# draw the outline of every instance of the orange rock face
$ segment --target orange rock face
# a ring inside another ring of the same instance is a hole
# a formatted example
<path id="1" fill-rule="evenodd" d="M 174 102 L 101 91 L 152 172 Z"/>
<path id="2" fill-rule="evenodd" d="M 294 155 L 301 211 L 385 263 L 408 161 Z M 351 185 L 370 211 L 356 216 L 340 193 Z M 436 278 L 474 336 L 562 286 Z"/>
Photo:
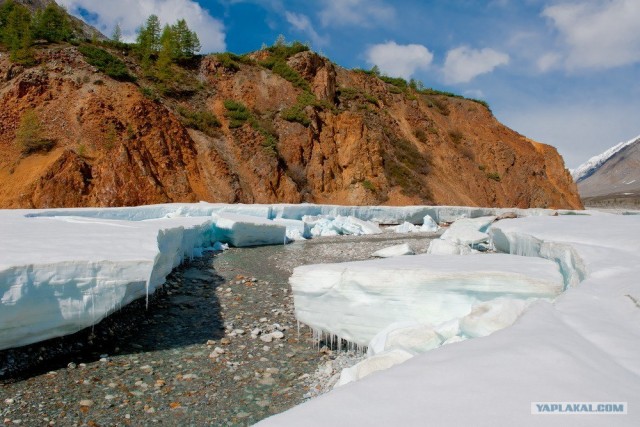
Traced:
<path id="1" fill-rule="evenodd" d="M 304 202 L 367 205 L 445 204 L 454 205 L 521 207 L 582 208 L 575 186 L 556 149 L 532 141 L 501 125 L 483 105 L 466 99 L 401 91 L 373 76 L 340 68 L 312 52 L 302 52 L 288 59 L 288 65 L 304 78 L 316 99 L 314 104 L 300 107 L 308 122 L 286 121 L 283 114 L 297 103 L 302 90 L 264 66 L 243 63 L 230 70 L 214 56 L 203 58 L 198 69 L 189 71 L 200 81 L 201 90 L 187 97 L 151 99 L 144 97 L 137 84 L 113 81 L 86 63 L 75 47 L 58 47 L 40 51 L 40 66 L 24 69 L 11 65 L 3 54 L 0 61 L 0 168 L 0 208 L 29 208 L 86 206 L 121 206 L 168 202 L 241 202 L 245 203 Z M 23 155 L 15 137 L 21 119 L 28 110 L 36 111 L 42 134 L 56 143 L 51 151 Z M 183 110 L 211 112 L 220 120 L 220 127 L 207 133 L 185 126 Z M 235 100 L 248 108 L 250 119 L 232 124 L 224 101 Z"/>

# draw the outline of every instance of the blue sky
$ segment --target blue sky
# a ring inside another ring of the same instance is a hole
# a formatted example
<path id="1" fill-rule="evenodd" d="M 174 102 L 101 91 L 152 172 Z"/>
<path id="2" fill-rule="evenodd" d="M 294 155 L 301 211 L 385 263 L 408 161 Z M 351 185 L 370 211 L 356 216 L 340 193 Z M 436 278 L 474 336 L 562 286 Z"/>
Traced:
<path id="1" fill-rule="evenodd" d="M 130 40 L 134 38 L 136 29 L 149 14 L 156 13 L 164 23 L 183 17 L 198 33 L 206 52 L 229 50 L 238 54 L 258 49 L 264 44 L 271 45 L 281 33 L 286 39 L 308 42 L 312 48 L 345 68 L 378 66 L 388 75 L 419 79 L 427 86 L 487 100 L 498 120 L 530 138 L 556 146 L 564 157 L 568 167 L 574 167 L 620 141 L 640 135 L 640 32 L 636 29 L 640 18 L 640 0 L 494 0 L 484 1 L 458 0 L 445 1 L 335 0 L 138 0 L 57 0 L 72 13 L 91 17 L 90 21 L 108 36 L 117 22 Z"/>

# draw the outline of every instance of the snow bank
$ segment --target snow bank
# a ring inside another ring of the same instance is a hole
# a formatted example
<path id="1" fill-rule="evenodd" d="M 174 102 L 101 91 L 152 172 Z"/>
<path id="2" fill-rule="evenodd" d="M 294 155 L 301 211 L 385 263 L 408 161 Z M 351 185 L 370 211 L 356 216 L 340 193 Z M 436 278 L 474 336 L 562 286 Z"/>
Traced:
<path id="1" fill-rule="evenodd" d="M 342 370 L 338 381 L 335 386 L 336 388 L 361 379 L 375 372 L 385 370 L 412 358 L 414 354 L 401 349 L 393 349 L 375 355 L 364 360 L 351 367 Z"/>
<path id="2" fill-rule="evenodd" d="M 498 298 L 493 300 L 477 304 L 472 307 L 471 312 L 460 320 L 460 329 L 463 334 L 470 338 L 487 336 L 497 331 L 513 324 L 522 313 L 528 305 L 529 301 L 510 298 Z"/>
<path id="3" fill-rule="evenodd" d="M 219 213 L 212 215 L 215 221 L 216 239 L 223 242 L 227 242 L 237 247 L 283 244 L 286 243 L 286 226 L 279 224 L 274 221 L 247 215 L 230 213 Z"/>
<path id="4" fill-rule="evenodd" d="M 178 218 L 136 222 L 78 217 L 46 217 L 25 219 L 20 211 L 3 211 L 0 223 L 0 323 L 0 349 L 19 346 L 75 332 L 96 323 L 109 314 L 129 303 L 152 292 L 164 282 L 166 275 L 186 258 L 192 257 L 199 247 L 210 246 L 213 242 L 213 222 L 211 218 Z"/>
<path id="5" fill-rule="evenodd" d="M 462 244 L 446 240 L 439 239 L 435 239 L 430 242 L 427 250 L 427 254 L 438 255 L 467 255 L 475 252 L 467 245 Z"/>
<path id="6" fill-rule="evenodd" d="M 381 249 L 373 253 L 372 257 L 386 258 L 391 257 L 407 255 L 411 255 L 416 254 L 407 243 L 392 246 Z"/>
<path id="7" fill-rule="evenodd" d="M 640 396 L 640 269 L 640 218 L 632 216 L 595 215 L 583 216 L 535 217 L 501 221 L 493 225 L 490 231 L 498 248 L 530 256 L 545 256 L 562 264 L 566 279 L 583 277 L 579 286 L 570 287 L 552 303 L 541 301 L 534 302 L 512 326 L 483 338 L 463 341 L 455 337 L 450 340 L 458 342 L 416 356 L 390 369 L 370 376 L 262 422 L 261 426 L 310 426 L 341 425 L 356 414 L 359 424 L 374 426 L 397 425 L 464 425 L 635 426 L 640 424 Z M 531 402 L 628 402 L 628 415 L 531 415 Z M 464 261 L 492 257 L 486 256 L 463 257 Z"/>
<path id="8" fill-rule="evenodd" d="M 286 235 L 288 239 L 293 241 L 300 240 L 304 240 L 308 239 L 312 237 L 311 230 L 311 225 L 301 220 L 285 219 L 281 218 L 277 218 L 273 221 L 278 224 L 286 227 Z"/>
<path id="9" fill-rule="evenodd" d="M 360 235 L 381 234 L 382 232 L 378 225 L 370 221 L 365 221 L 352 216 L 341 216 L 339 215 L 335 217 L 323 215 L 317 216 L 305 216 L 302 217 L 302 221 L 306 223 L 311 227 L 310 232 L 311 236 L 325 236 L 348 235 Z"/>
<path id="10" fill-rule="evenodd" d="M 489 216 L 487 217 L 481 217 L 472 219 L 468 218 L 463 218 L 455 221 L 451 225 L 442 235 L 440 239 L 463 245 L 474 245 L 480 243 L 489 241 L 489 236 L 485 231 L 488 227 L 497 218 L 494 216 Z"/>
<path id="11" fill-rule="evenodd" d="M 361 346 L 366 346 L 375 335 L 389 324 L 400 321 L 414 321 L 434 325 L 467 315 L 474 304 L 506 295 L 516 298 L 554 298 L 563 290 L 563 280 L 556 263 L 547 260 L 502 254 L 492 254 L 483 256 L 463 257 L 454 257 L 431 255 L 421 255 L 367 261 L 303 266 L 295 268 L 290 279 L 298 320 L 319 331 L 334 335 Z"/>
<path id="12" fill-rule="evenodd" d="M 395 322 L 385 328 L 373 337 L 368 346 L 368 355 L 372 356 L 394 349 L 401 349 L 415 355 L 416 354 L 425 352 L 440 346 L 444 340 L 431 325 L 427 324 L 410 321 L 406 322 Z"/>

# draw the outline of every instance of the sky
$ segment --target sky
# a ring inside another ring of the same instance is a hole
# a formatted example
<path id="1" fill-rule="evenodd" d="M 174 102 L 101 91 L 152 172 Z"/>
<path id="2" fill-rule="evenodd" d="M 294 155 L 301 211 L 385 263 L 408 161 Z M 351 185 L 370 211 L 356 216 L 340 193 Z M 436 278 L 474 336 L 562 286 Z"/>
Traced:
<path id="1" fill-rule="evenodd" d="M 157 14 L 163 23 L 173 23 L 181 17 L 197 32 L 203 46 L 203 53 L 229 51 L 240 54 L 271 44 L 282 34 L 287 41 L 300 40 L 344 68 L 370 68 L 376 64 L 385 75 L 419 79 L 425 86 L 486 100 L 498 120 L 529 138 L 557 147 L 571 169 L 619 142 L 631 139 L 640 134 L 640 34 L 635 23 L 640 22 L 640 0 L 443 0 L 439 1 L 339 0 L 57 0 L 72 13 L 84 19 L 109 36 L 118 23 L 127 41 L 133 41 L 138 28 L 150 14 Z"/>

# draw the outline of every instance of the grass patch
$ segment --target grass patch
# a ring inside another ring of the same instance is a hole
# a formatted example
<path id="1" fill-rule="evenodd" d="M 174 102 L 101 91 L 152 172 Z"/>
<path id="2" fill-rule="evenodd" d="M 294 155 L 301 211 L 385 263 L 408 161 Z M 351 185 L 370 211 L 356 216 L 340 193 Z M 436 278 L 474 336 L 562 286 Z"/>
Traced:
<path id="1" fill-rule="evenodd" d="M 431 195 L 428 189 L 425 185 L 424 176 L 429 174 L 431 170 L 431 160 L 429 155 L 421 153 L 410 141 L 403 139 L 391 139 L 391 149 L 385 150 L 384 157 L 384 169 L 389 183 L 393 186 L 400 186 L 405 194 L 410 195 L 419 195 L 425 199 L 431 199 Z"/>
<path id="2" fill-rule="evenodd" d="M 25 112 L 21 118 L 16 133 L 16 143 L 24 156 L 37 152 L 48 152 L 54 147 L 56 143 L 55 141 L 44 137 L 40 118 L 36 112 L 30 109 Z"/>
<path id="3" fill-rule="evenodd" d="M 272 71 L 291 83 L 295 87 L 299 88 L 305 91 L 311 91 L 308 83 L 299 73 L 288 66 L 284 60 L 280 60 L 277 58 L 271 57 L 266 60 L 261 62 L 261 64 Z"/>
<path id="4" fill-rule="evenodd" d="M 308 116 L 304 110 L 304 105 L 296 104 L 286 109 L 281 112 L 281 117 L 285 120 L 291 122 L 296 122 L 301 124 L 306 127 L 310 125 L 311 122 Z"/>
<path id="5" fill-rule="evenodd" d="M 408 85 L 407 81 L 403 78 L 398 77 L 398 78 L 391 77 L 383 75 L 379 76 L 380 80 L 393 86 L 401 90 L 401 92 L 407 89 Z"/>
<path id="6" fill-rule="evenodd" d="M 222 125 L 215 115 L 210 112 L 205 110 L 201 111 L 194 111 L 178 105 L 177 110 L 182 118 L 183 125 L 190 128 L 198 130 L 211 136 L 215 135 L 217 131 Z"/>
<path id="7" fill-rule="evenodd" d="M 423 143 L 427 141 L 427 135 L 425 131 L 421 129 L 418 129 L 414 131 L 414 135 L 419 141 L 423 142 Z"/>
<path id="8" fill-rule="evenodd" d="M 358 89 L 351 87 L 339 87 L 336 91 L 336 95 L 343 100 L 348 101 L 357 100 L 359 97 L 361 93 Z"/>
<path id="9" fill-rule="evenodd" d="M 115 80 L 124 81 L 135 81 L 135 77 L 131 75 L 123 61 L 111 54 L 105 50 L 89 45 L 83 45 L 78 48 L 88 63 Z"/>
<path id="10" fill-rule="evenodd" d="M 497 182 L 500 182 L 501 180 L 501 176 L 496 172 L 487 172 L 486 175 L 487 178 L 493 180 Z"/>
<path id="11" fill-rule="evenodd" d="M 263 138 L 262 146 L 268 154 L 278 157 L 279 154 L 277 145 L 278 143 L 278 136 L 270 120 L 261 120 L 252 115 L 251 114 L 249 121 L 253 129 L 259 133 Z"/>
<path id="12" fill-rule="evenodd" d="M 279 59 L 285 61 L 290 57 L 298 53 L 310 50 L 309 46 L 298 41 L 295 41 L 291 43 L 285 43 L 284 40 L 278 40 L 275 44 L 265 49 L 271 54 L 271 56 Z"/>
<path id="13" fill-rule="evenodd" d="M 238 128 L 243 126 L 245 122 L 249 119 L 250 113 L 246 106 L 239 102 L 231 100 L 224 100 L 224 106 L 227 110 L 225 115 L 230 119 L 229 128 L 233 129 Z"/>
<path id="14" fill-rule="evenodd" d="M 285 120 L 299 123 L 305 126 L 309 126 L 311 122 L 305 110 L 306 107 L 311 106 L 315 108 L 334 110 L 334 106 L 327 101 L 319 100 L 315 97 L 315 95 L 308 91 L 304 91 L 298 96 L 296 104 L 286 109 L 281 112 L 281 117 Z"/>
<path id="15" fill-rule="evenodd" d="M 464 139 L 464 136 L 462 132 L 458 130 L 449 130 L 448 134 L 452 142 L 457 145 Z"/>
<path id="16" fill-rule="evenodd" d="M 243 55 L 237 55 L 228 51 L 223 53 L 215 54 L 216 59 L 221 63 L 223 67 L 229 71 L 234 72 L 239 71 L 240 67 L 240 64 L 252 65 L 256 62 L 247 56 Z"/>
<path id="17" fill-rule="evenodd" d="M 470 98 L 468 99 L 471 101 L 477 103 L 483 106 L 490 112 L 492 111 L 489 105 L 486 101 L 478 99 Z"/>
<path id="18" fill-rule="evenodd" d="M 375 186 L 372 182 L 368 180 L 364 180 L 362 183 L 362 186 L 367 190 L 374 192 L 376 191 L 376 187 Z"/>

